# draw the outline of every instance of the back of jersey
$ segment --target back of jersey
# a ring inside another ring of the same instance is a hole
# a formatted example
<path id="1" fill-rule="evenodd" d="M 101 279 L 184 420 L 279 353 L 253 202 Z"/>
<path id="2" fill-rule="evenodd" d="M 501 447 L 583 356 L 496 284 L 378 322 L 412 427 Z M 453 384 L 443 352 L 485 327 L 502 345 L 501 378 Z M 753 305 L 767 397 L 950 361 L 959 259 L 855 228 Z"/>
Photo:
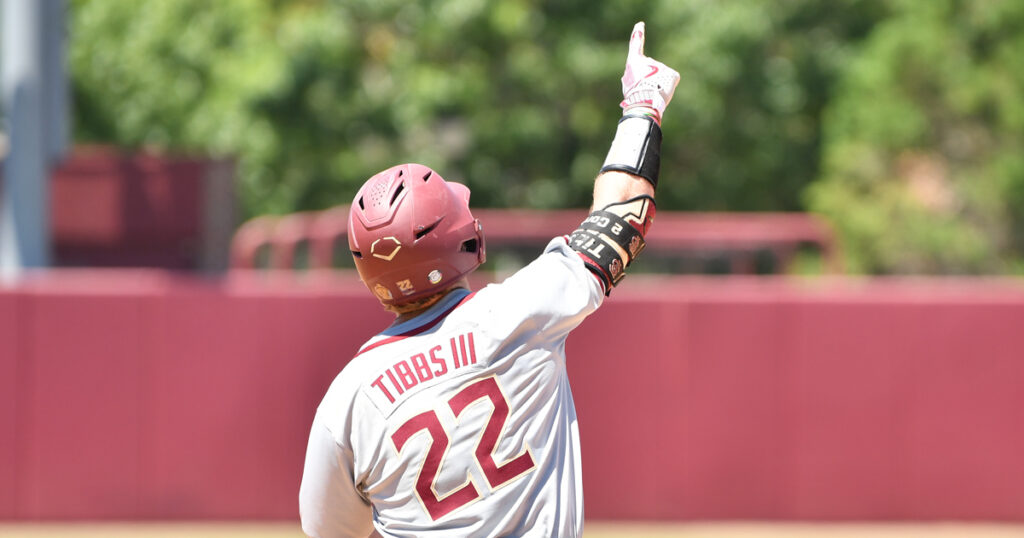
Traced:
<path id="1" fill-rule="evenodd" d="M 329 435 L 339 461 L 335 479 L 349 481 L 358 500 L 341 496 L 334 502 L 370 504 L 374 526 L 384 536 L 578 536 L 583 523 L 578 430 L 565 364 L 565 340 L 568 332 L 601 304 L 603 289 L 562 237 L 552 241 L 542 256 L 501 284 L 489 286 L 472 295 L 466 290 L 454 291 L 427 312 L 372 339 L 338 377 L 322 403 L 315 420 Z M 358 506 L 346 518 L 360 518 Z M 310 468 L 308 456 L 306 474 L 324 471 Z"/>

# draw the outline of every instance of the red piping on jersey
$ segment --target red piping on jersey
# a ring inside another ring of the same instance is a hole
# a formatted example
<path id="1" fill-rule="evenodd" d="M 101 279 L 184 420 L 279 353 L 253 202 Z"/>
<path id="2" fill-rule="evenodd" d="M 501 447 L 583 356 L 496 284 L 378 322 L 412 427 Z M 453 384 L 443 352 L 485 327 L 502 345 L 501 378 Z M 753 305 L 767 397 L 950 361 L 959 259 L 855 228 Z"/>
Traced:
<path id="1" fill-rule="evenodd" d="M 447 317 L 450 313 L 473 297 L 476 291 L 470 293 L 460 301 L 443 312 L 434 319 L 408 331 L 399 335 L 395 335 L 384 339 L 369 345 L 357 352 L 354 357 L 356 357 L 375 348 L 407 338 L 425 332 L 438 324 Z"/>

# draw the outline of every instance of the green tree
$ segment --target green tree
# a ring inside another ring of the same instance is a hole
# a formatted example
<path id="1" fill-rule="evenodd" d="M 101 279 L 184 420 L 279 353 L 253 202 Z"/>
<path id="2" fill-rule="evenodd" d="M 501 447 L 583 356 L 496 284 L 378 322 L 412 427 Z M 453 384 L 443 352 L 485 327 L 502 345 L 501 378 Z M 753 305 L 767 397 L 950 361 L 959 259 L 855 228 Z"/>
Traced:
<path id="1" fill-rule="evenodd" d="M 882 2 L 851 0 L 828 1 L 796 0 L 773 2 L 735 0 L 720 2 L 664 2 L 649 34 L 668 40 L 661 45 L 667 63 L 678 67 L 683 77 L 666 123 L 666 138 L 671 144 L 665 170 L 674 177 L 660 197 L 661 204 L 674 208 L 709 210 L 802 210 L 801 192 L 819 176 L 821 115 L 849 58 L 855 54 L 860 41 L 886 13 Z"/>
<path id="2" fill-rule="evenodd" d="M 802 191 L 818 174 L 821 114 L 845 61 L 883 13 L 880 0 L 693 1 L 569 0 L 278 0 L 274 2 L 177 0 L 73 0 L 71 57 L 78 139 L 179 151 L 204 151 L 238 156 L 243 213 L 286 212 L 347 202 L 365 177 L 396 162 L 419 161 L 439 169 L 448 178 L 469 183 L 478 205 L 552 207 L 586 205 L 594 177 L 613 134 L 626 39 L 634 20 L 648 20 L 650 54 L 681 70 L 684 78 L 665 120 L 664 176 L 660 192 L 662 208 L 757 210 L 800 209 Z"/>
<path id="3" fill-rule="evenodd" d="M 976 273 L 1004 271 L 1024 250 L 1024 183 L 1024 38 L 1024 4 L 1013 2 L 936 0 L 927 2 L 895 1 L 893 16 L 877 26 L 851 65 L 826 116 L 823 181 L 808 189 L 809 205 L 831 218 L 840 232 L 853 270 L 880 273 Z"/>
<path id="4" fill-rule="evenodd" d="M 80 0 L 71 2 L 72 17 L 69 62 L 73 86 L 75 136 L 78 141 L 112 143 L 129 148 L 142 147 L 157 151 L 206 152 L 219 155 L 237 155 L 240 159 L 241 191 L 248 215 L 264 210 L 259 201 L 275 173 L 269 158 L 280 145 L 280 131 L 253 111 L 262 98 L 285 84 L 285 57 L 274 44 L 273 29 L 263 24 L 273 18 L 273 12 L 262 3 L 240 0 L 209 2 L 197 0 L 135 2 L 128 0 Z"/>

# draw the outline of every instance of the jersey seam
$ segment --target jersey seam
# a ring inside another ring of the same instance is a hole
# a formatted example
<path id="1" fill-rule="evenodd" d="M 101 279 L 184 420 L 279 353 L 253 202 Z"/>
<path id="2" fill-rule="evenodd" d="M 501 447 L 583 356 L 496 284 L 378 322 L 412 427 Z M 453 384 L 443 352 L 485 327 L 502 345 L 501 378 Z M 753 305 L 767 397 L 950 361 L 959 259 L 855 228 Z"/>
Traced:
<path id="1" fill-rule="evenodd" d="M 319 424 L 328 434 L 333 444 L 342 453 L 347 449 L 338 441 L 338 438 L 329 425 L 321 421 Z M 355 490 L 364 501 L 372 506 L 370 499 L 362 489 L 358 487 L 358 482 L 353 481 L 353 485 Z M 339 468 L 340 466 L 342 454 L 336 454 L 335 457 L 338 460 Z M 354 457 L 352 470 L 353 474 L 353 479 L 355 478 Z"/>

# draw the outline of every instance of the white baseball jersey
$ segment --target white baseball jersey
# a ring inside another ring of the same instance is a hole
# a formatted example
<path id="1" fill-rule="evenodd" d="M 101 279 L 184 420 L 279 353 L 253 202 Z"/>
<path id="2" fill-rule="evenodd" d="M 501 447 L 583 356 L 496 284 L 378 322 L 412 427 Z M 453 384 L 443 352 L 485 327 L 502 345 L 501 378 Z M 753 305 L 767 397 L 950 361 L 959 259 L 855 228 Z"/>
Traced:
<path id="1" fill-rule="evenodd" d="M 312 425 L 300 495 L 302 529 L 311 536 L 365 536 L 375 529 L 384 536 L 498 536 L 573 537 L 582 535 L 583 510 L 578 429 L 565 363 L 566 335 L 603 302 L 603 287 L 562 237 L 551 241 L 541 256 L 502 283 L 489 285 L 476 293 L 457 289 L 415 319 L 393 326 L 368 341 L 332 383 L 318 409 Z"/>

